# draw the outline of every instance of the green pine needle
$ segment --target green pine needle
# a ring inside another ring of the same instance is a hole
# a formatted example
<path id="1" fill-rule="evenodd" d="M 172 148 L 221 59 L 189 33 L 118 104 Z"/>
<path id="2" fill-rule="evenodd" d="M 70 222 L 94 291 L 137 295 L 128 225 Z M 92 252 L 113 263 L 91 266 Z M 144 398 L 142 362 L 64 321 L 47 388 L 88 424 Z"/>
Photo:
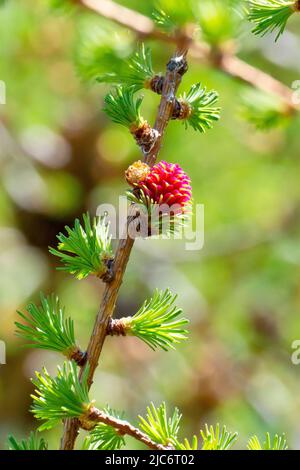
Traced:
<path id="1" fill-rule="evenodd" d="M 241 32 L 244 25 L 244 19 L 246 15 L 246 10 L 244 7 L 243 1 L 239 0 L 203 0 L 197 3 L 196 7 L 199 12 L 199 21 L 201 30 L 201 34 L 205 41 L 214 46 L 219 46 L 237 37 Z"/>
<path id="2" fill-rule="evenodd" d="M 204 430 L 199 431 L 202 438 L 202 444 L 201 449 L 210 451 L 215 450 L 229 450 L 236 441 L 238 434 L 234 433 L 228 432 L 225 425 L 221 428 L 218 423 L 215 428 L 212 426 L 205 425 Z M 183 442 L 179 442 L 176 438 L 173 443 L 174 447 L 179 450 L 199 450 L 199 442 L 198 437 L 194 435 L 191 442 L 185 438 Z"/>
<path id="3" fill-rule="evenodd" d="M 188 93 L 184 93 L 180 98 L 180 102 L 185 103 L 190 107 L 190 114 L 184 121 L 186 128 L 189 124 L 194 130 L 204 133 L 213 127 L 213 122 L 220 120 L 220 108 L 214 106 L 218 100 L 219 96 L 217 92 L 213 90 L 207 92 L 205 87 L 200 83 L 193 85 Z"/>
<path id="4" fill-rule="evenodd" d="M 176 23 L 166 12 L 162 10 L 157 8 L 153 12 L 152 16 L 154 21 L 157 25 L 159 27 L 164 31 L 169 34 L 175 31 L 177 27 Z"/>
<path id="5" fill-rule="evenodd" d="M 199 444 L 198 439 L 196 435 L 194 435 L 191 442 L 186 438 L 185 438 L 183 442 L 179 442 L 177 439 L 173 441 L 173 446 L 174 446 L 176 450 L 198 450 L 198 446 Z"/>
<path id="6" fill-rule="evenodd" d="M 285 124 L 291 119 L 291 114 L 288 113 L 285 105 L 277 96 L 251 89 L 246 89 L 242 95 L 242 105 L 240 111 L 241 116 L 251 124 L 255 126 L 259 130 L 266 131 Z"/>
<path id="7" fill-rule="evenodd" d="M 10 450 L 24 451 L 28 450 L 32 451 L 37 450 L 37 451 L 48 450 L 48 445 L 46 441 L 42 438 L 38 436 L 39 435 L 35 432 L 31 432 L 28 438 L 27 439 L 17 440 L 14 436 L 10 435 L 8 438 L 9 451 Z"/>
<path id="8" fill-rule="evenodd" d="M 51 9 L 56 12 L 62 14 L 66 14 L 74 11 L 76 7 L 75 6 L 73 1 L 71 0 L 47 0 L 48 3 L 50 8 Z"/>
<path id="9" fill-rule="evenodd" d="M 201 436 L 203 440 L 202 446 L 202 450 L 226 450 L 230 449 L 237 439 L 238 434 L 227 431 L 226 426 L 223 426 L 222 429 L 218 423 L 215 428 L 212 426 L 208 427 L 208 425 L 205 426 L 205 429 L 200 431 Z"/>
<path id="10" fill-rule="evenodd" d="M 148 217 L 147 226 L 147 234 L 142 232 L 141 237 L 156 236 L 170 237 L 176 234 L 181 233 L 183 229 L 190 221 L 192 213 L 192 201 L 186 205 L 183 211 L 182 210 L 177 212 L 170 210 L 165 212 L 161 210 L 161 206 L 156 203 L 143 193 L 140 193 L 130 190 L 125 193 L 129 202 L 140 206 L 140 218 Z M 146 228 L 142 222 L 142 230 Z M 150 231 L 152 235 L 149 235 Z"/>
<path id="11" fill-rule="evenodd" d="M 272 439 L 269 433 L 265 433 L 265 441 L 261 444 L 260 440 L 259 439 L 256 435 L 250 438 L 248 442 L 247 448 L 250 450 L 287 450 L 288 448 L 286 438 L 284 434 L 280 435 L 275 435 Z"/>
<path id="12" fill-rule="evenodd" d="M 31 380 L 36 387 L 35 394 L 31 395 L 33 399 L 32 411 L 36 419 L 42 420 L 45 422 L 39 427 L 39 431 L 54 428 L 61 420 L 71 417 L 78 418 L 88 410 L 91 405 L 88 393 L 87 377 L 89 368 L 85 367 L 83 375 L 80 382 L 77 373 L 77 367 L 74 361 L 64 362 L 63 368 L 58 367 L 58 375 L 53 379 L 44 367 L 43 374 L 36 372 L 36 379 Z"/>
<path id="13" fill-rule="evenodd" d="M 174 304 L 177 296 L 172 294 L 168 288 L 165 292 L 156 290 L 152 298 L 144 303 L 137 313 L 132 317 L 126 318 L 127 324 L 127 333 L 138 337 L 154 350 L 159 347 L 164 350 L 175 349 L 174 345 L 186 340 L 188 331 L 184 327 L 190 322 L 184 318 L 178 318 L 182 313 L 181 309 L 177 308 Z"/>
<path id="14" fill-rule="evenodd" d="M 28 314 L 18 313 L 27 324 L 25 325 L 16 321 L 17 331 L 17 335 L 26 340 L 26 346 L 29 347 L 57 351 L 67 355 L 79 348 L 76 345 L 73 322 L 71 318 L 65 318 L 65 310 L 60 306 L 59 299 L 54 295 L 46 297 L 41 293 L 40 296 L 41 303 L 40 307 L 31 302 L 27 308 Z"/>
<path id="15" fill-rule="evenodd" d="M 75 275 L 78 279 L 82 279 L 90 275 L 95 275 L 99 277 L 105 273 L 107 269 L 106 262 L 112 258 L 111 239 L 109 235 L 109 227 L 106 220 L 106 216 L 93 218 L 92 223 L 89 214 L 83 215 L 83 228 L 77 218 L 73 230 L 66 225 L 67 236 L 61 233 L 57 237 L 59 241 L 58 249 L 49 248 L 50 253 L 59 257 L 64 266 L 57 268 Z"/>
<path id="16" fill-rule="evenodd" d="M 139 426 L 143 432 L 144 432 L 154 441 L 158 443 L 166 446 L 173 443 L 172 442 L 177 439 L 177 437 L 179 430 L 180 421 L 182 416 L 177 408 L 175 408 L 172 416 L 168 417 L 165 402 L 164 402 L 157 408 L 152 402 L 147 409 L 147 413 L 146 418 L 139 416 L 140 421 Z"/>
<path id="17" fill-rule="evenodd" d="M 106 74 L 108 70 L 116 73 L 122 73 L 125 58 L 132 52 L 132 40 L 127 31 L 96 16 L 89 15 L 78 18 L 79 22 L 77 28 L 78 31 L 75 43 L 74 55 L 75 65 L 79 76 L 85 81 L 94 82 L 101 75 Z"/>
<path id="18" fill-rule="evenodd" d="M 123 435 L 120 435 L 116 429 L 103 423 L 99 423 L 90 433 L 89 436 L 85 439 L 84 444 L 84 450 L 120 450 L 125 444 L 125 440 Z M 119 419 L 124 419 L 124 413 L 119 413 L 109 407 L 105 407 L 103 411 L 113 417 Z"/>
<path id="19" fill-rule="evenodd" d="M 125 64 L 124 70 L 120 69 L 119 73 L 107 73 L 99 76 L 96 80 L 102 83 L 111 83 L 128 87 L 132 87 L 136 91 L 147 87 L 147 84 L 155 75 L 152 64 L 152 58 L 151 49 L 147 47 L 142 43 L 138 48 L 138 50 L 128 60 Z"/>
<path id="20" fill-rule="evenodd" d="M 144 122 L 142 118 L 140 113 L 143 97 L 140 97 L 136 99 L 134 98 L 135 88 L 129 87 L 117 86 L 113 93 L 109 93 L 105 98 L 105 104 L 104 111 L 111 119 L 114 123 L 120 124 L 128 128 L 134 127 L 138 128 Z"/>
<path id="21" fill-rule="evenodd" d="M 254 34 L 261 36 L 277 31 L 276 42 L 280 36 L 284 31 L 288 20 L 295 11 L 295 0 L 290 1 L 282 0 L 249 0 L 249 20 L 256 25 L 253 30 Z"/>
<path id="22" fill-rule="evenodd" d="M 155 8 L 152 16 L 154 20 L 158 27 L 167 33 L 171 34 L 185 25 L 189 23 L 195 23 L 194 6 L 194 0 L 155 0 Z"/>

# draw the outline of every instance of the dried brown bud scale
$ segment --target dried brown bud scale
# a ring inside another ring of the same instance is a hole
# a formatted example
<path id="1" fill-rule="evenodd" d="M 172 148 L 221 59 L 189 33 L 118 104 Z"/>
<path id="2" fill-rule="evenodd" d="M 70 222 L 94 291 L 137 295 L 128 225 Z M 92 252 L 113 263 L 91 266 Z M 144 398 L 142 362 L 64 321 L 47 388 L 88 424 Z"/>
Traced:
<path id="1" fill-rule="evenodd" d="M 146 88 L 148 88 L 154 92 L 160 95 L 162 94 L 163 87 L 165 78 L 163 76 L 159 75 L 155 75 L 146 85 Z"/>
<path id="2" fill-rule="evenodd" d="M 87 352 L 83 352 L 78 348 L 75 350 L 69 352 L 68 357 L 69 359 L 75 361 L 78 366 L 82 367 L 86 364 L 87 360 Z"/>
<path id="3" fill-rule="evenodd" d="M 114 319 L 110 318 L 107 328 L 107 335 L 114 336 L 126 336 L 127 333 L 129 328 L 130 322 L 130 317 L 126 317 L 128 318 Z"/>
<path id="4" fill-rule="evenodd" d="M 182 76 L 183 75 L 187 72 L 188 68 L 188 65 L 185 56 L 181 55 L 181 56 L 174 57 L 168 62 L 167 67 L 168 71 L 171 72 L 175 72 Z"/>
<path id="5" fill-rule="evenodd" d="M 176 99 L 175 102 L 172 117 L 172 119 L 184 120 L 189 118 L 191 114 L 192 110 L 190 105 L 185 101 Z"/>
<path id="6" fill-rule="evenodd" d="M 114 275 L 113 270 L 113 265 L 114 259 L 109 257 L 110 258 L 105 257 L 107 258 L 103 258 L 102 261 L 105 267 L 105 270 L 102 272 L 98 274 L 98 276 L 102 281 L 106 283 L 110 283 L 113 279 Z"/>
<path id="7" fill-rule="evenodd" d="M 159 136 L 159 132 L 151 127 L 145 120 L 140 126 L 136 127 L 137 126 L 131 126 L 130 130 L 136 141 L 138 145 L 142 150 L 144 154 L 149 154 L 153 148 Z"/>

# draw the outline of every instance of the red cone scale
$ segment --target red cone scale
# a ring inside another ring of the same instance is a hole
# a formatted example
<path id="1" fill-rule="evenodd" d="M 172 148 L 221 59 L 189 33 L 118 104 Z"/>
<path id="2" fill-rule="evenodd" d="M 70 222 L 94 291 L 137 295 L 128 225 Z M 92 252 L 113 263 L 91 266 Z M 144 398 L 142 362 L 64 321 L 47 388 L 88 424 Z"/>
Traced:
<path id="1" fill-rule="evenodd" d="M 184 210 L 191 200 L 192 192 L 190 179 L 178 164 L 168 163 L 163 160 L 152 167 L 150 172 L 145 179 L 135 186 L 140 188 L 141 192 L 153 203 L 162 205 L 165 204 L 169 206 L 178 205 Z"/>

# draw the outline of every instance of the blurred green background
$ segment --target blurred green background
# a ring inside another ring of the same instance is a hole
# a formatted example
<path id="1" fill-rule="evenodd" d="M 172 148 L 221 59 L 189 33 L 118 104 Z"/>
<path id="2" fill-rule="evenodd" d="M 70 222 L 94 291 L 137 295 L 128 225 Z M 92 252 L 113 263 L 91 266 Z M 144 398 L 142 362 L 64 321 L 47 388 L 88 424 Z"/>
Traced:
<path id="1" fill-rule="evenodd" d="M 189 437 L 205 423 L 223 423 L 240 435 L 239 448 L 253 433 L 285 432 L 291 447 L 300 449 L 299 398 L 300 368 L 291 363 L 291 343 L 300 337 L 300 255 L 299 118 L 295 118 L 289 125 L 266 133 L 259 132 L 240 118 L 239 108 L 244 86 L 221 72 L 192 61 L 180 89 L 187 90 L 192 83 L 200 81 L 220 92 L 222 120 L 205 135 L 200 135 L 176 122 L 170 123 L 160 157 L 180 164 L 192 179 L 194 201 L 205 205 L 205 245 L 202 251 L 188 252 L 181 241 L 140 241 L 135 244 L 117 306 L 117 315 L 131 315 L 156 287 L 169 287 L 178 294 L 178 302 L 191 322 L 189 340 L 174 352 L 153 352 L 135 338 L 107 338 L 91 394 L 100 406 L 106 405 L 125 410 L 129 420 L 143 412 L 148 403 L 166 401 L 170 407 L 178 406 L 184 415 L 182 433 Z M 84 80 L 95 75 L 91 58 L 97 63 L 96 72 L 108 71 L 115 66 L 114 55 L 122 58 L 130 53 L 136 42 L 132 33 L 85 11 L 50 10 L 46 0 L 10 0 L 0 10 L 0 78 L 7 86 L 7 104 L 0 106 L 0 337 L 7 344 L 7 365 L 0 365 L 0 447 L 5 448 L 8 433 L 24 436 L 37 426 L 30 413 L 32 385 L 29 378 L 44 365 L 53 373 L 63 359 L 55 353 L 22 349 L 20 340 L 14 335 L 15 311 L 24 309 L 29 300 L 38 300 L 39 291 L 56 292 L 75 322 L 77 335 L 83 348 L 87 343 L 104 286 L 96 279 L 77 280 L 56 270 L 58 261 L 49 255 L 47 247 L 56 245 L 56 234 L 87 209 L 93 214 L 100 203 L 118 203 L 118 198 L 127 188 L 122 176 L 129 163 L 141 157 L 127 130 L 111 123 L 102 112 L 103 98 L 107 88 Z M 238 40 L 239 56 L 278 77 L 289 86 L 300 77 L 299 56 L 299 18 L 276 45 L 272 38 L 256 39 L 246 27 Z M 153 49 L 155 68 L 162 71 L 173 47 L 149 42 Z M 154 121 L 159 98 L 145 91 L 144 116 Z M 153 3 L 128 0 L 121 3 L 149 14 Z M 47 434 L 51 448 L 57 448 L 62 429 L 55 429 Z M 129 448 L 139 445 L 129 440 Z"/>

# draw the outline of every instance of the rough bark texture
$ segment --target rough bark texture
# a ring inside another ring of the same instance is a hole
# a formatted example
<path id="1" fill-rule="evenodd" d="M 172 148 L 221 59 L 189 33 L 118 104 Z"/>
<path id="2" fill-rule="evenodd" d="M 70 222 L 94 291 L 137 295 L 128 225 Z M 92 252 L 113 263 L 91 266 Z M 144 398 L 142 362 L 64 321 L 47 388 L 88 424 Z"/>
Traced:
<path id="1" fill-rule="evenodd" d="M 172 448 L 157 443 L 152 440 L 144 433 L 137 428 L 130 424 L 129 422 L 112 417 L 101 411 L 96 408 L 92 408 L 88 416 L 86 417 L 87 421 L 90 421 L 98 423 L 103 423 L 113 427 L 122 435 L 128 435 L 145 444 L 149 448 L 155 450 L 169 450 Z"/>

